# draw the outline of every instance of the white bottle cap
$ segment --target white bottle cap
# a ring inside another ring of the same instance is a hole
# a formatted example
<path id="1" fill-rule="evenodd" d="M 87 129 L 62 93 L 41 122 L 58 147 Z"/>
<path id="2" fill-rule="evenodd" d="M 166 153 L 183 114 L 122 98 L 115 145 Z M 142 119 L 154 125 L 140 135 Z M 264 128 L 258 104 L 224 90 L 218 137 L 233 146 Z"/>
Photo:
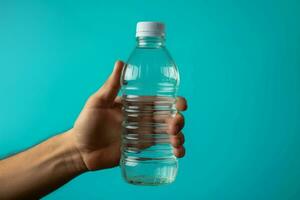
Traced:
<path id="1" fill-rule="evenodd" d="M 136 37 L 143 37 L 160 36 L 164 37 L 165 35 L 165 27 L 163 23 L 159 22 L 138 22 L 136 28 Z"/>

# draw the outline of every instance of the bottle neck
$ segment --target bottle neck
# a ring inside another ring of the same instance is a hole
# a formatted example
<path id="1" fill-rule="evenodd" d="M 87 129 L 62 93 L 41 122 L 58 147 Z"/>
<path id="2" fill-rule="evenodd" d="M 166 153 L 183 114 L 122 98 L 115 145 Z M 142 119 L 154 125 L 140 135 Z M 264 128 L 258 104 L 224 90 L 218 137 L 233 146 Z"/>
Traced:
<path id="1" fill-rule="evenodd" d="M 143 36 L 145 37 L 138 37 L 136 38 L 137 42 L 137 47 L 144 48 L 161 48 L 165 46 L 165 38 L 161 36 L 153 37 L 147 37 Z"/>

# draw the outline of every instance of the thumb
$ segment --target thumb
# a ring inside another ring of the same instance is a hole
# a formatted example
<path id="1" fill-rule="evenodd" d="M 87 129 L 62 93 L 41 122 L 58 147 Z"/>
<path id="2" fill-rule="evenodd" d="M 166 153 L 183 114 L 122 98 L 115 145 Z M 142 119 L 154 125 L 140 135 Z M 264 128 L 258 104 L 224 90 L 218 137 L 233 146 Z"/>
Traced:
<path id="1" fill-rule="evenodd" d="M 116 97 L 118 93 L 121 86 L 120 83 L 120 79 L 122 71 L 124 64 L 125 63 L 119 60 L 115 62 L 114 68 L 111 74 L 107 80 L 103 85 L 93 96 L 97 99 L 95 103 L 100 104 L 104 103 L 108 105 L 111 105 Z"/>

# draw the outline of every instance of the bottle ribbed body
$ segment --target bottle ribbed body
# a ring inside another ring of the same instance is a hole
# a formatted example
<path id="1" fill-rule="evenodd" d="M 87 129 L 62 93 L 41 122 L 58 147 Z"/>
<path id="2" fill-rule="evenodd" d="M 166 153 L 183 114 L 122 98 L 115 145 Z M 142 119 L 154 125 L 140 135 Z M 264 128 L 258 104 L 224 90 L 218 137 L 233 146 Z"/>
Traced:
<path id="1" fill-rule="evenodd" d="M 163 45 L 164 41 L 160 38 L 139 38 L 138 45 L 133 52 L 128 60 L 126 65 L 123 70 L 121 79 L 122 89 L 122 96 L 124 120 L 122 124 L 123 129 L 122 134 L 122 151 L 120 164 L 122 169 L 122 173 L 126 181 L 133 184 L 144 185 L 157 185 L 170 183 L 174 181 L 177 173 L 178 163 L 176 158 L 173 154 L 173 150 L 170 141 L 170 137 L 167 132 L 169 127 L 168 123 L 175 115 L 177 111 L 175 105 L 177 92 L 179 81 L 179 74 L 176 65 Z"/>

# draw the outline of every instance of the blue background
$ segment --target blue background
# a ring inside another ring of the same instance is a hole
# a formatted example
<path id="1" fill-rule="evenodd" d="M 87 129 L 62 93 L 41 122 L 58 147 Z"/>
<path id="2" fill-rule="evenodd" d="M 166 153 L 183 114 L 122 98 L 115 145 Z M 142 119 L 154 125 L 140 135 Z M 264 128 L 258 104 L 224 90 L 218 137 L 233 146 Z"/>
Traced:
<path id="1" fill-rule="evenodd" d="M 175 183 L 167 186 L 155 187 L 140 187 L 128 185 L 122 180 L 119 168 L 83 174 L 45 198 L 49 200 L 54 199 L 192 199 L 244 199 L 266 200 L 271 199 L 300 199 L 300 11 L 300 2 L 295 0 L 269 1 L 254 0 L 244 1 L 238 0 L 224 1 L 220 0 L 178 1 L 40 1 L 16 1 L 0 0 L 0 153 L 2 157 L 29 147 L 53 135 L 66 130 L 71 127 L 88 96 L 98 88 L 106 80 L 116 59 L 126 60 L 135 44 L 134 36 L 136 22 L 144 20 L 157 20 L 165 22 L 167 26 L 167 45 L 179 67 L 181 74 L 180 94 L 189 100 L 189 109 L 185 114 L 187 123 L 185 128 L 187 155 L 180 162 L 180 171 Z"/>

